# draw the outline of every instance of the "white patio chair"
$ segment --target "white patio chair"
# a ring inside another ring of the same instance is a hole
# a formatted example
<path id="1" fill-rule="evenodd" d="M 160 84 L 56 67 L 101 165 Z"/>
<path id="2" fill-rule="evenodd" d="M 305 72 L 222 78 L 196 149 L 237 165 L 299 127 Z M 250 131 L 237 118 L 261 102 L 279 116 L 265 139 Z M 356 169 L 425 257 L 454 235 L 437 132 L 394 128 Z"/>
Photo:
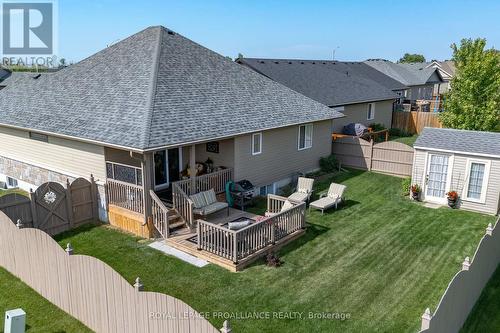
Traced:
<path id="1" fill-rule="evenodd" d="M 314 179 L 302 177 L 299 177 L 297 186 L 296 191 L 287 198 L 291 200 L 298 202 L 305 202 L 309 200 L 311 196 L 313 191 L 313 187 Z"/>
<path id="2" fill-rule="evenodd" d="M 333 183 L 331 183 L 329 189 L 327 193 L 323 193 L 318 200 L 311 202 L 308 209 L 314 208 L 320 210 L 324 215 L 324 211 L 334 206 L 337 210 L 338 204 L 344 200 L 344 193 L 347 187 L 344 185 Z"/>

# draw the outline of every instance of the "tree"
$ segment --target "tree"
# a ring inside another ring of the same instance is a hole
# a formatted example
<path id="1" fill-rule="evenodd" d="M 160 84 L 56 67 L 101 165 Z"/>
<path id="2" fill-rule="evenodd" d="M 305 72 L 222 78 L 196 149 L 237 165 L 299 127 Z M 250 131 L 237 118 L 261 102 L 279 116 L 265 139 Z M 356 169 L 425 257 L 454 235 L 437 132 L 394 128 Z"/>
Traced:
<path id="1" fill-rule="evenodd" d="M 59 61 L 60 65 L 60 67 L 65 67 L 66 63 L 66 59 L 65 58 L 61 58 Z"/>
<path id="2" fill-rule="evenodd" d="M 486 40 L 478 38 L 474 40 L 470 39 L 462 39 L 460 45 L 452 44 L 453 54 L 452 60 L 455 62 L 456 72 L 451 82 L 451 91 L 444 96 L 444 112 L 440 114 L 440 120 L 445 127 L 473 130 L 488 131 L 500 131 L 500 54 L 492 49 L 485 50 Z"/>
<path id="3" fill-rule="evenodd" d="M 415 54 L 405 53 L 403 57 L 398 60 L 398 63 L 408 63 L 425 62 L 426 60 L 424 56 L 420 54 Z"/>

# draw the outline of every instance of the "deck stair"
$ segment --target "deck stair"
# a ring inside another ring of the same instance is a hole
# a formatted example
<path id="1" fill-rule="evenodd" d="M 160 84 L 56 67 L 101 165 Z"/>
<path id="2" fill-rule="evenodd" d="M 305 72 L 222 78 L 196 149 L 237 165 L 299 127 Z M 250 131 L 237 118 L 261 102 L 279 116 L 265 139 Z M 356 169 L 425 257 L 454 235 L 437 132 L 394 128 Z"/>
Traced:
<path id="1" fill-rule="evenodd" d="M 183 229 L 187 229 L 187 225 L 186 222 L 176 209 L 172 207 L 172 205 L 162 200 L 158 197 L 154 191 L 150 191 L 150 194 L 152 202 L 152 219 L 153 225 L 160 235 L 165 239 L 169 237 L 171 233 L 176 233 Z"/>

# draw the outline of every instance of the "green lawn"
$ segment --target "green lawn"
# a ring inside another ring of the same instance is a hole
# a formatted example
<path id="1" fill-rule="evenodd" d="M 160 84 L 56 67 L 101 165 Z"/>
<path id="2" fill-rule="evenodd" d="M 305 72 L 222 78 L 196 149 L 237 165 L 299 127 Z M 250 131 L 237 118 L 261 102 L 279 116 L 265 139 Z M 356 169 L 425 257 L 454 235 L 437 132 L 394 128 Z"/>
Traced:
<path id="1" fill-rule="evenodd" d="M 463 333 L 488 332 L 500 332 L 500 266 L 499 266 L 483 291 L 481 295 L 460 332 Z"/>
<path id="2" fill-rule="evenodd" d="M 36 332 L 92 332 L 87 327 L 48 301 L 17 278 L 4 269 L 0 267 L 0 310 L 1 314 L 0 319 L 0 332 L 3 332 L 4 324 L 4 315 L 5 311 L 17 308 L 22 308 L 27 314 L 27 333 Z"/>
<path id="3" fill-rule="evenodd" d="M 303 314 L 303 319 L 279 319 L 275 318 L 265 319 L 229 319 L 235 332 L 416 332 L 420 327 L 420 318 L 426 306 L 434 310 L 451 277 L 458 271 L 465 256 L 471 256 L 489 222 L 495 222 L 493 217 L 444 208 L 431 209 L 410 201 L 400 195 L 401 179 L 362 171 L 351 171 L 317 183 L 316 193 L 326 188 L 332 180 L 346 184 L 348 200 L 342 209 L 330 211 L 323 216 L 316 210 L 306 216 L 309 224 L 306 235 L 285 247 L 280 252 L 284 265 L 279 268 L 268 268 L 261 261 L 239 273 L 231 273 L 214 265 L 198 268 L 148 248 L 147 242 L 104 226 L 96 227 L 89 226 L 57 237 L 62 247 L 71 241 L 76 253 L 92 255 L 108 263 L 132 283 L 137 276 L 141 277 L 146 290 L 162 292 L 182 299 L 198 311 L 207 312 L 221 311 L 234 313 L 295 311 Z M 309 319 L 309 313 L 347 313 L 350 318 L 345 320 L 327 319 Z M 223 318 L 210 318 L 216 327 L 221 327 Z"/>
<path id="4" fill-rule="evenodd" d="M 410 146 L 413 146 L 418 136 L 416 133 L 415 135 L 409 136 L 398 137 L 396 136 L 392 136 L 388 139 L 391 141 L 394 141 L 403 143 Z"/>

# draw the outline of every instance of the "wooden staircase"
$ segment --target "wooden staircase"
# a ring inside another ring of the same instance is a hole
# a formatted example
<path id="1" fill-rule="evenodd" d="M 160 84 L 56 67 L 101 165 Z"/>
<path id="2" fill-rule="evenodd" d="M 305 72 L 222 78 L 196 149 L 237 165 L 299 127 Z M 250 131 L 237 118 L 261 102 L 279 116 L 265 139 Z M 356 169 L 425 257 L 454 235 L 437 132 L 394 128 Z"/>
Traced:
<path id="1" fill-rule="evenodd" d="M 173 207 L 171 203 L 162 200 L 158 197 L 154 191 L 150 191 L 152 202 L 152 214 L 153 224 L 156 229 L 161 236 L 161 237 L 165 239 L 172 235 L 176 235 L 184 232 L 189 229 L 186 222 L 178 211 Z"/>

